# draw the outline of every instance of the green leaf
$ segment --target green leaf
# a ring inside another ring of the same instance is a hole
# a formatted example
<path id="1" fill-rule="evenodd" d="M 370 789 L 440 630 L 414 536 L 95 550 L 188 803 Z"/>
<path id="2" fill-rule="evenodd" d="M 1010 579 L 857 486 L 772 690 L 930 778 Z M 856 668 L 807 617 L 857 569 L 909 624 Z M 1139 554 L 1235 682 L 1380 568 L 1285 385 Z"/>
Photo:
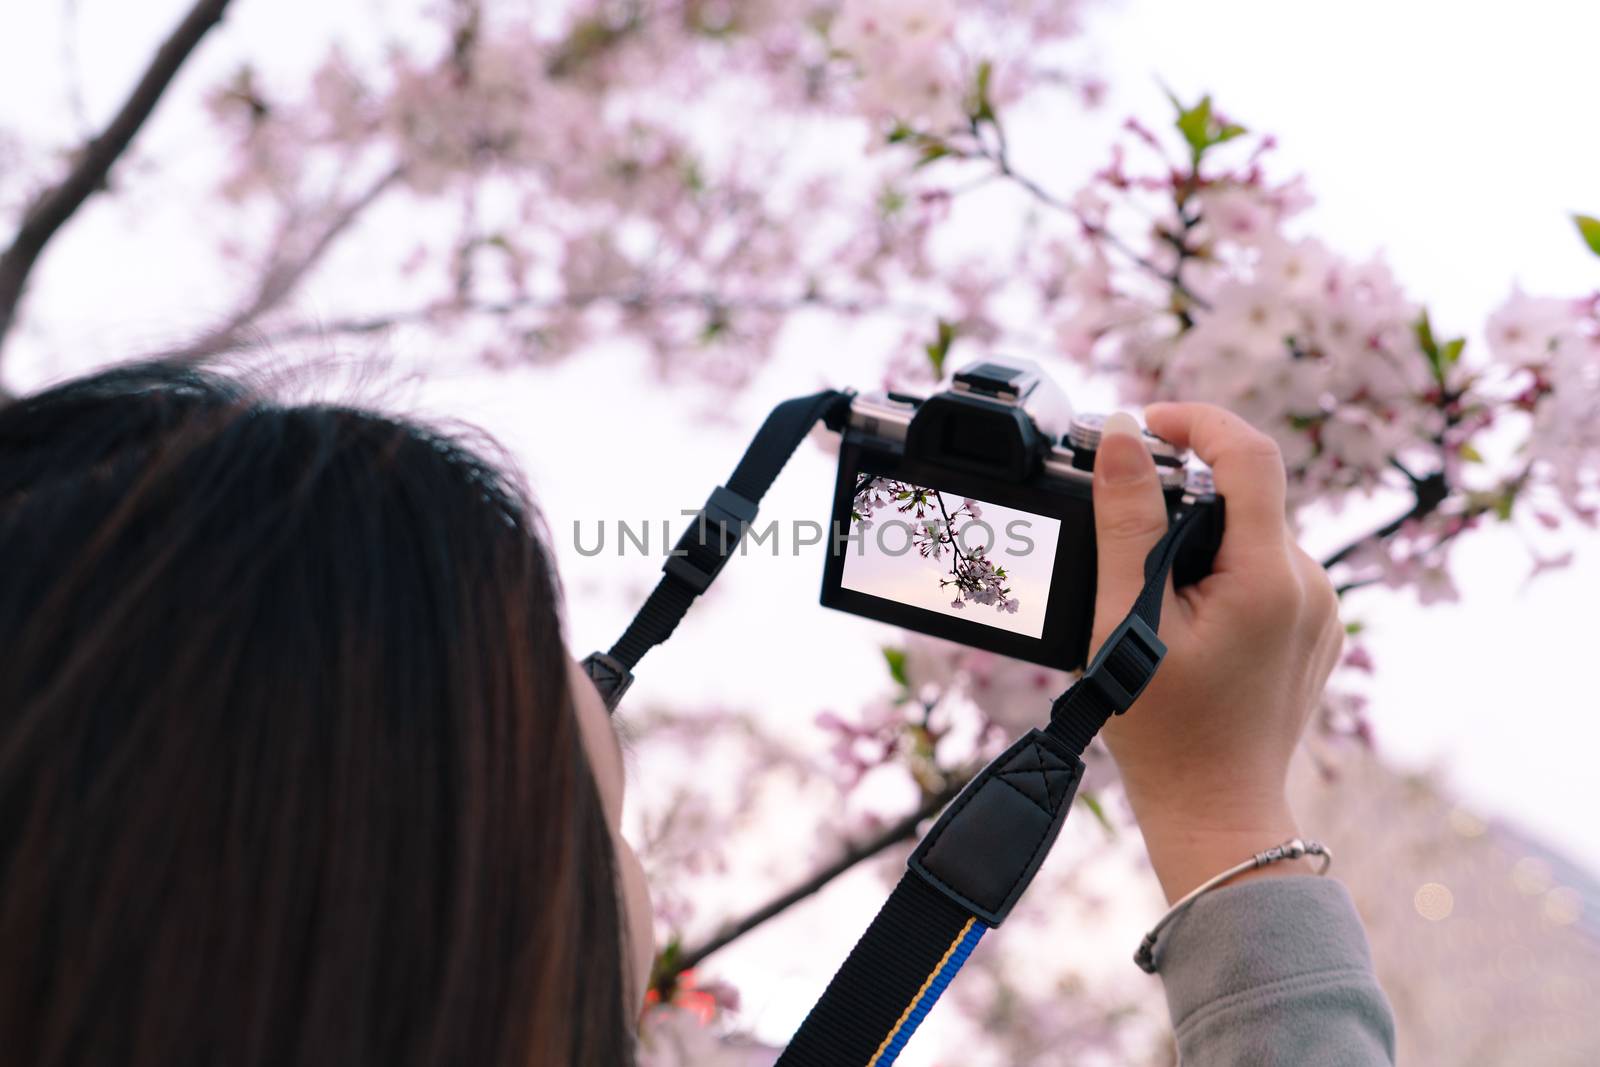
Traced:
<path id="1" fill-rule="evenodd" d="M 975 87 L 972 115 L 973 120 L 994 122 L 997 118 L 990 95 L 993 68 L 992 61 L 984 60 L 979 65 L 976 72 Z"/>
<path id="2" fill-rule="evenodd" d="M 1441 345 L 1434 333 L 1428 313 L 1425 308 L 1414 325 L 1414 329 L 1419 348 L 1427 362 L 1434 379 L 1442 387 L 1446 384 L 1449 370 L 1458 363 L 1466 342 L 1464 338 L 1451 339 Z"/>
<path id="3" fill-rule="evenodd" d="M 1573 219 L 1583 239 L 1587 245 L 1596 255 L 1600 255 L 1600 219 L 1590 216 L 1575 214 Z"/>
<path id="4" fill-rule="evenodd" d="M 658 990 L 670 983 L 670 978 L 679 970 L 678 963 L 682 956 L 682 941 L 674 936 L 657 953 L 652 963 L 648 988 Z"/>
<path id="5" fill-rule="evenodd" d="M 681 165 L 681 174 L 683 182 L 687 190 L 696 194 L 703 192 L 706 187 L 704 176 L 697 161 L 693 159 L 688 159 Z"/>
<path id="6" fill-rule="evenodd" d="M 1463 441 L 1459 445 L 1457 449 L 1459 457 L 1467 462 L 1480 463 L 1484 462 L 1484 458 L 1470 442 Z"/>
<path id="7" fill-rule="evenodd" d="M 937 332 L 935 340 L 925 345 L 925 350 L 936 376 L 942 378 L 944 364 L 950 348 L 956 335 L 955 324 L 940 318 L 937 323 Z"/>
<path id="8" fill-rule="evenodd" d="M 1078 800 L 1087 808 L 1100 824 L 1109 837 L 1115 838 L 1118 834 L 1118 830 L 1111 820 L 1095 794 L 1081 790 L 1078 794 Z"/>
<path id="9" fill-rule="evenodd" d="M 915 131 L 909 126 L 902 122 L 897 122 L 887 136 L 887 142 L 891 144 L 901 143 L 915 136 Z"/>
<path id="10" fill-rule="evenodd" d="M 709 316 L 700 333 L 700 343 L 708 344 L 718 339 L 728 332 L 730 324 L 724 313 L 719 310 L 715 310 Z"/>
<path id="11" fill-rule="evenodd" d="M 882 651 L 892 678 L 903 688 L 909 688 L 908 676 L 906 670 L 906 654 L 903 650 L 885 646 Z"/>
<path id="12" fill-rule="evenodd" d="M 951 154 L 951 150 L 946 144 L 937 140 L 929 140 L 924 142 L 921 148 L 917 162 L 914 164 L 914 168 L 920 168 L 928 165 L 939 159 Z"/>
<path id="13" fill-rule="evenodd" d="M 1175 124 L 1196 156 L 1202 153 L 1213 143 L 1210 139 L 1211 115 L 1212 105 L 1210 95 L 1205 95 L 1195 107 L 1185 109 L 1181 107 Z"/>
<path id="14" fill-rule="evenodd" d="M 1434 337 L 1428 312 L 1424 309 L 1414 327 L 1420 349 L 1429 357 L 1430 363 L 1436 363 L 1438 356 L 1438 347 Z"/>
<path id="15" fill-rule="evenodd" d="M 1347 635 L 1354 636 L 1363 632 L 1365 628 L 1365 623 L 1358 620 L 1354 620 L 1345 624 L 1345 631 Z"/>
<path id="16" fill-rule="evenodd" d="M 1248 132 L 1247 128 L 1239 124 L 1220 120 L 1214 111 L 1211 98 L 1208 93 L 1193 107 L 1185 107 L 1169 89 L 1167 93 L 1178 113 L 1175 124 L 1191 150 L 1191 157 L 1197 168 L 1206 150 L 1242 136 Z"/>
<path id="17" fill-rule="evenodd" d="M 1244 135 L 1248 132 L 1247 128 L 1237 124 L 1230 123 L 1223 126 L 1213 139 L 1212 144 L 1220 144 Z"/>
<path id="18" fill-rule="evenodd" d="M 1515 501 L 1515 494 L 1508 492 L 1495 501 L 1494 508 L 1495 515 L 1502 521 L 1510 521 Z"/>

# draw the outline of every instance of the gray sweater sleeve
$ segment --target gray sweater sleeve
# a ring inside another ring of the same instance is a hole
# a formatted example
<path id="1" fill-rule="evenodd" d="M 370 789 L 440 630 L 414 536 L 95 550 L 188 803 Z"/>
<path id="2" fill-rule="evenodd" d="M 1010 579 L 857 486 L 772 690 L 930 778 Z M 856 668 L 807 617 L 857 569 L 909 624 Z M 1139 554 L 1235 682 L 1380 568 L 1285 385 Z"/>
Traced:
<path id="1" fill-rule="evenodd" d="M 1395 1063 L 1395 1026 L 1391 1008 L 1377 981 L 1363 928 L 1347 889 L 1336 880 L 1308 875 L 1257 879 L 1204 893 L 1164 931 L 1155 948 L 1155 960 L 1164 985 L 1183 1067 L 1230 1067 L 1234 1065 L 1294 1065 L 1298 1067 L 1365 1067 Z"/>

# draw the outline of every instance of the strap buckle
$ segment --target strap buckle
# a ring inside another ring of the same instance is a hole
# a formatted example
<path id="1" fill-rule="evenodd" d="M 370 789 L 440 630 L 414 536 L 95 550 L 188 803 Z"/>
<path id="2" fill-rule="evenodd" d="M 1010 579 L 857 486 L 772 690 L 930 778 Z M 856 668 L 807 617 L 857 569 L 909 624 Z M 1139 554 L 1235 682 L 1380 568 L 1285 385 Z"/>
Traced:
<path id="1" fill-rule="evenodd" d="M 698 594 L 707 588 L 727 563 L 758 510 L 756 504 L 726 487 L 720 486 L 713 491 L 668 556 L 662 570 L 688 585 Z"/>
<path id="2" fill-rule="evenodd" d="M 603 700 L 608 713 L 614 712 L 623 695 L 633 682 L 634 678 L 629 668 L 616 658 L 605 652 L 595 651 L 585 658 L 581 664 L 585 672 L 594 683 Z"/>
<path id="3" fill-rule="evenodd" d="M 1155 632 L 1138 614 L 1131 613 L 1110 634 L 1074 688 L 1085 687 L 1105 706 L 1116 714 L 1122 714 L 1131 706 L 1153 678 L 1167 650 Z"/>

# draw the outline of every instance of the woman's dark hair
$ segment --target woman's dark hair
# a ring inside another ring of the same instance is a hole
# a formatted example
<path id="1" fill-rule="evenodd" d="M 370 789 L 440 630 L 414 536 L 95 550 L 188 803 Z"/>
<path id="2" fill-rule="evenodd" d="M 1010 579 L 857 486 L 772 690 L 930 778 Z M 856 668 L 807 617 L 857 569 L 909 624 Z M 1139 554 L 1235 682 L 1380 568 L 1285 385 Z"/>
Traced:
<path id="1" fill-rule="evenodd" d="M 38 1065 L 598 1065 L 632 1063 L 613 846 L 572 706 L 553 569 L 527 498 L 472 450 L 413 425 L 345 407 L 275 405 L 240 383 L 192 371 L 144 365 L 79 380 L 0 409 L 0 1061 Z"/>

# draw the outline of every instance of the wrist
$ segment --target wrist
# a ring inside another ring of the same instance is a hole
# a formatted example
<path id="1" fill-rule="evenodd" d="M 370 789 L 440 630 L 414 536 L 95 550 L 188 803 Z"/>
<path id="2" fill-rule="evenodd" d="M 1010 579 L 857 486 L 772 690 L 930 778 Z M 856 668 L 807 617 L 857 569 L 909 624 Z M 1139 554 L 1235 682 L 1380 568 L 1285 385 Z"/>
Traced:
<path id="1" fill-rule="evenodd" d="M 1176 901 L 1202 882 L 1260 852 L 1300 835 L 1298 824 L 1285 798 L 1280 796 L 1270 803 L 1207 810 L 1134 807 L 1154 870 L 1169 902 Z M 1257 877 L 1276 877 L 1314 873 L 1315 865 L 1303 859 L 1272 864 L 1237 876 L 1235 882 Z"/>

